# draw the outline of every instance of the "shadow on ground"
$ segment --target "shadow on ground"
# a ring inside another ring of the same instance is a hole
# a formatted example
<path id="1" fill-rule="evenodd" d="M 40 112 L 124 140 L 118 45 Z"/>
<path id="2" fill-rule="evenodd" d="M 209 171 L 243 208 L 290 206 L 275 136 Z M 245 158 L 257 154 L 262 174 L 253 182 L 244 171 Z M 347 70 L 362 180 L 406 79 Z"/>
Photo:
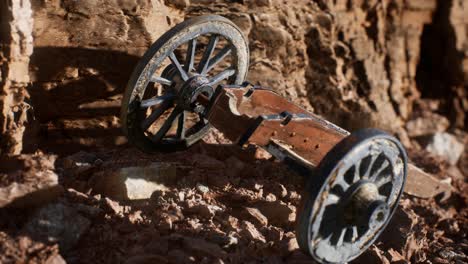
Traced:
<path id="1" fill-rule="evenodd" d="M 30 103 L 34 108 L 34 113 L 36 121 L 35 126 L 24 138 L 27 151 L 32 152 L 38 148 L 57 153 L 65 153 L 69 154 L 84 149 L 92 149 L 97 146 L 113 146 L 126 141 L 121 136 L 120 126 L 118 118 L 120 110 L 120 101 L 127 82 L 132 71 L 138 61 L 139 57 L 116 51 L 94 49 L 51 47 L 36 47 L 31 58 L 32 85 L 29 90 L 31 96 Z"/>

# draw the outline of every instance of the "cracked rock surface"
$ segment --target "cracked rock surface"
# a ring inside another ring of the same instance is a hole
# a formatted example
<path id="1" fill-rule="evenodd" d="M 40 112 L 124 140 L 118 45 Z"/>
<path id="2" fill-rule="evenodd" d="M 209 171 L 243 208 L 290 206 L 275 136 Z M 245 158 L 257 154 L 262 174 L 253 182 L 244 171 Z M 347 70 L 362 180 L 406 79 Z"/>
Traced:
<path id="1" fill-rule="evenodd" d="M 398 134 L 407 145 L 406 121 L 411 120 L 415 101 L 420 97 L 443 98 L 440 110 L 459 128 L 465 128 L 468 105 L 463 77 L 467 75 L 465 23 L 459 10 L 466 9 L 466 2 L 454 0 L 439 3 L 435 0 L 419 1 L 316 1 L 301 0 L 291 1 L 272 0 L 266 1 L 191 1 L 187 0 L 143 1 L 130 0 L 120 1 L 34 1 L 34 53 L 31 59 L 33 86 L 31 93 L 38 119 L 50 136 L 36 144 L 49 149 L 59 149 L 66 144 L 71 154 L 87 147 L 121 145 L 127 141 L 121 135 L 117 116 L 122 92 L 133 68 L 148 46 L 171 27 L 187 18 L 205 14 L 219 14 L 231 19 L 248 38 L 250 51 L 250 66 L 248 80 L 272 89 L 348 130 L 366 127 L 379 127 Z M 447 121 L 435 127 L 420 128 L 422 133 L 428 130 L 444 130 Z M 448 97 L 440 93 L 449 89 Z M 448 86 L 442 89 L 434 83 Z"/>
<path id="2" fill-rule="evenodd" d="M 468 2 L 460 0 L 375 1 L 267 0 L 126 0 L 116 1 L 33 0 L 17 2 L 31 9 L 33 22 L 24 27 L 24 42 L 12 42 L 22 62 L 14 65 L 5 55 L 10 44 L 1 46 L 0 57 L 2 93 L 0 99 L 14 133 L 13 152 L 18 153 L 21 146 L 24 154 L 0 157 L 0 263 L 311 263 L 310 257 L 299 250 L 296 239 L 295 220 L 300 211 L 304 180 L 262 150 L 252 147 L 242 150 L 226 141 L 216 130 L 188 150 L 171 153 L 144 154 L 128 144 L 120 129 L 119 110 L 123 90 L 138 59 L 153 42 L 171 27 L 189 17 L 206 14 L 220 14 L 232 20 L 248 38 L 250 51 L 249 81 L 271 88 L 304 107 L 351 131 L 363 127 L 377 127 L 394 133 L 407 148 L 410 161 L 422 170 L 408 183 L 395 215 L 381 237 L 353 263 L 468 263 L 468 185 L 467 82 L 468 71 L 465 9 Z M 14 95 L 18 107 L 3 102 Z M 8 75 L 3 74 L 4 69 L 12 69 Z"/>

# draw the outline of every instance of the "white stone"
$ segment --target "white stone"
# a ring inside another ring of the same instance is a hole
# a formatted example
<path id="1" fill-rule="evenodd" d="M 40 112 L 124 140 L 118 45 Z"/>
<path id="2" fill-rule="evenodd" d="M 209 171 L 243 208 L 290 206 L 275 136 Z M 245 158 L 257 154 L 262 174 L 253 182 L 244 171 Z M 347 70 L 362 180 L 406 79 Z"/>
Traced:
<path id="1" fill-rule="evenodd" d="M 198 183 L 197 182 L 196 188 L 199 192 L 204 194 L 209 192 L 209 188 L 206 186 L 202 184 Z"/>
<path id="2" fill-rule="evenodd" d="M 426 148 L 427 151 L 439 156 L 443 158 L 453 165 L 457 164 L 460 157 L 464 150 L 464 144 L 460 143 L 456 138 L 456 137 L 448 133 L 441 132 L 434 134 Z"/>
<path id="3" fill-rule="evenodd" d="M 121 168 L 117 170 L 107 171 L 100 172 L 94 175 L 90 181 L 90 185 L 92 186 L 95 193 L 99 193 L 117 200 L 134 200 L 149 199 L 154 192 L 159 191 L 167 191 L 168 189 L 167 185 L 175 183 L 176 177 L 176 169 L 173 164 L 163 163 L 153 163 L 147 166 Z"/>

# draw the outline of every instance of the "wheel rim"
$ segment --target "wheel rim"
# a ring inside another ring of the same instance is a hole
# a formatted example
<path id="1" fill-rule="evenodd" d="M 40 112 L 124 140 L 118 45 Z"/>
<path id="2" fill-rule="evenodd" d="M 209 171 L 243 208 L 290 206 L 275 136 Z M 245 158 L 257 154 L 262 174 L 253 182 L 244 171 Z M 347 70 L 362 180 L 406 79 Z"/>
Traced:
<path id="1" fill-rule="evenodd" d="M 130 141 L 145 151 L 164 150 L 175 150 L 191 145 L 203 137 L 210 127 L 206 120 L 192 109 L 180 106 L 180 95 L 182 88 L 195 78 L 205 80 L 199 84 L 208 87 L 216 87 L 219 83 L 232 84 L 239 84 L 243 82 L 247 73 L 248 61 L 248 48 L 247 43 L 238 28 L 228 20 L 219 16 L 205 16 L 187 20 L 173 28 L 161 37 L 145 54 L 135 69 L 129 82 L 123 100 L 121 120 L 125 131 Z M 152 85 L 160 87 L 157 93 L 148 95 L 148 87 Z M 205 90 L 206 95 L 210 96 L 214 92 Z"/>
<path id="2" fill-rule="evenodd" d="M 309 181 L 307 190 L 311 190 L 311 194 L 306 199 L 303 212 L 299 218 L 298 239 L 302 249 L 308 252 L 318 261 L 329 263 L 341 263 L 350 261 L 359 255 L 372 244 L 385 227 L 398 204 L 399 198 L 402 192 L 406 176 L 406 153 L 397 139 L 377 130 L 363 130 L 353 134 L 338 144 L 324 159 L 318 167 L 319 179 Z"/>

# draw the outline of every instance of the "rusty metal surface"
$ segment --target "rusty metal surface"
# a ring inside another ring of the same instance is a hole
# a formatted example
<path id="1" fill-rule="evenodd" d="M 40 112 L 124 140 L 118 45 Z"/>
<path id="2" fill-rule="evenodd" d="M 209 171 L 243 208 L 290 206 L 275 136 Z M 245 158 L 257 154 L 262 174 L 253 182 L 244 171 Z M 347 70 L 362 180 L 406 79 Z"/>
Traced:
<path id="1" fill-rule="evenodd" d="M 281 143 L 316 166 L 326 153 L 338 142 L 350 133 L 326 121 L 298 106 L 270 90 L 262 89 L 254 89 L 250 87 L 221 87 L 222 91 L 218 93 L 207 116 L 209 123 L 220 130 L 231 140 L 238 142 L 243 139 L 249 143 L 262 147 L 266 146 L 273 140 Z"/>
<path id="2" fill-rule="evenodd" d="M 230 97 L 227 93 L 225 88 L 220 88 L 223 90 L 218 90 L 211 101 L 211 105 L 207 107 L 210 110 L 206 113 L 206 117 L 209 123 L 223 133 L 226 137 L 234 142 L 238 142 L 242 135 L 246 132 L 248 128 L 253 126 L 256 122 L 256 117 L 252 117 L 240 114 L 237 110 L 237 102 L 235 97 Z M 199 97 L 198 100 L 202 105 L 208 103 L 204 97 Z"/>
<path id="3" fill-rule="evenodd" d="M 237 105 L 236 106 L 238 111 L 243 114 L 253 117 L 263 115 L 270 115 L 279 114 L 285 111 L 296 114 L 302 114 L 313 115 L 306 110 L 282 97 L 273 91 L 272 90 L 259 87 L 252 87 L 248 85 L 246 87 L 230 89 L 226 87 L 226 93 L 231 97 L 235 97 Z"/>
<path id="4" fill-rule="evenodd" d="M 268 144 L 271 139 L 276 139 L 290 147 L 290 149 L 316 166 L 329 150 L 344 137 L 343 135 L 338 133 L 334 130 L 327 128 L 315 120 L 308 118 L 298 118 L 290 121 L 287 125 L 283 125 L 281 120 L 265 120 L 252 135 L 248 141 L 260 146 L 264 146 Z"/>

